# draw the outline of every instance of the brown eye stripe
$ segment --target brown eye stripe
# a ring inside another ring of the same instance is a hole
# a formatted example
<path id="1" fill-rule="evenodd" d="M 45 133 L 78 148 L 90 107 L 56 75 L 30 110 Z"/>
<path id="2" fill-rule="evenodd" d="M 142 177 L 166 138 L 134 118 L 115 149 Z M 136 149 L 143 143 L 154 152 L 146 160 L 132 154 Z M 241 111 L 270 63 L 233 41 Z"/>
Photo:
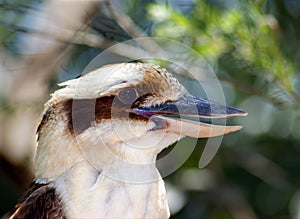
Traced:
<path id="1" fill-rule="evenodd" d="M 80 134 L 90 127 L 95 123 L 99 123 L 103 120 L 114 118 L 115 119 L 127 119 L 148 121 L 150 120 L 146 117 L 127 112 L 125 107 L 120 105 L 114 100 L 115 96 L 111 96 L 107 97 L 103 97 L 95 99 L 73 99 L 67 100 L 54 106 L 47 111 L 42 120 L 38 129 L 38 133 L 42 129 L 44 125 L 48 122 L 54 110 L 61 111 L 65 116 L 68 130 L 73 134 Z"/>
<path id="2" fill-rule="evenodd" d="M 72 133 L 80 134 L 81 133 L 85 130 L 91 126 L 92 121 L 96 120 L 95 119 L 95 101 L 94 99 L 90 99 L 72 100 L 72 99 L 63 103 L 63 108 L 66 113 L 67 117 L 67 122 L 69 131 Z"/>

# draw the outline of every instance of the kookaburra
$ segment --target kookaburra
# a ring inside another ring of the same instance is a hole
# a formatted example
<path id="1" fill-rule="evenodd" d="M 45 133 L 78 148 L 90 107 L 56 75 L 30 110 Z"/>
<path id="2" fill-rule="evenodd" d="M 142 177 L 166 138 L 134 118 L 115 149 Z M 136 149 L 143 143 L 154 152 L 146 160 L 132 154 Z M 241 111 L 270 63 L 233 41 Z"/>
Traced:
<path id="1" fill-rule="evenodd" d="M 30 219 L 61 218 L 169 218 L 169 211 L 164 184 L 155 165 L 156 158 L 159 152 L 173 143 L 186 136 L 197 138 L 218 136 L 239 130 L 242 126 L 221 126 L 201 122 L 194 118 L 224 118 L 232 116 L 243 116 L 247 114 L 243 111 L 232 107 L 223 106 L 217 103 L 189 95 L 184 87 L 165 69 L 153 64 L 137 63 L 123 63 L 105 66 L 85 74 L 78 78 L 61 84 L 62 88 L 53 93 L 52 98 L 46 103 L 44 114 L 37 131 L 38 146 L 35 158 L 35 172 L 36 178 L 8 218 L 26 218 Z"/>

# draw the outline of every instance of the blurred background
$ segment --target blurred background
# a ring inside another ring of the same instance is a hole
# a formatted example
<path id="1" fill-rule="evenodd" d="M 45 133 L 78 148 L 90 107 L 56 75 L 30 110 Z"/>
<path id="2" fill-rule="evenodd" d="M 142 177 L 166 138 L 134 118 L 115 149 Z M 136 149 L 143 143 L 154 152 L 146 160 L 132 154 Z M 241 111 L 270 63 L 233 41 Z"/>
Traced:
<path id="1" fill-rule="evenodd" d="M 169 194 L 172 218 L 211 219 L 254 219 L 258 218 L 287 219 L 300 219 L 300 44 L 300 1 L 294 0 L 127 0 L 84 0 L 0 0 L 0 205 L 0 216 L 13 208 L 22 193 L 34 178 L 32 164 L 36 146 L 35 131 L 40 119 L 44 104 L 60 82 L 77 77 L 91 60 L 105 49 L 125 40 L 141 37 L 153 36 L 176 40 L 192 48 L 208 62 L 221 82 L 227 104 L 241 108 L 249 113 L 248 117 L 234 120 L 231 123 L 244 125 L 243 131 L 223 137 L 222 145 L 213 159 L 204 169 L 197 166 L 207 139 L 200 140 L 188 160 L 175 172 L 165 178 Z M 190 139 L 185 139 L 187 146 Z"/>

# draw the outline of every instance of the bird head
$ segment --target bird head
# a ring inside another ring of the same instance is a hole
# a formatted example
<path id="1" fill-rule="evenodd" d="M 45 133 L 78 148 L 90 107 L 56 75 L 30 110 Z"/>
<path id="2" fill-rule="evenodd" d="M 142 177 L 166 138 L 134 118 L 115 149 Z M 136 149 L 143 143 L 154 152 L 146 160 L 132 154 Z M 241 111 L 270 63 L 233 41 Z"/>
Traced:
<path id="1" fill-rule="evenodd" d="M 247 114 L 243 111 L 232 107 L 224 106 L 214 102 L 192 96 L 185 89 L 167 70 L 156 65 L 141 63 L 123 63 L 105 66 L 85 74 L 78 78 L 59 84 L 63 87 L 52 94 L 52 98 L 47 102 L 45 111 L 37 132 L 38 136 L 38 146 L 35 165 L 37 178 L 51 180 L 63 174 L 79 162 L 87 160 L 100 171 L 108 165 L 113 165 L 116 159 L 132 163 L 154 162 L 158 153 L 163 149 L 185 136 L 197 138 L 211 137 L 225 134 L 239 130 L 242 126 L 223 126 L 204 123 L 194 120 L 200 118 L 224 118 L 232 116 L 243 116 Z"/>

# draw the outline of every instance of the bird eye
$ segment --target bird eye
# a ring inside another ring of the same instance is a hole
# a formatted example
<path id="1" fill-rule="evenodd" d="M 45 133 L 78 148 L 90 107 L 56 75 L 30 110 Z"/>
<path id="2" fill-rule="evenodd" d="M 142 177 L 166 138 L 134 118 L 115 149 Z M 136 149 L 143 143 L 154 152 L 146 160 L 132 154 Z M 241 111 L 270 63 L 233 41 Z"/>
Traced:
<path id="1" fill-rule="evenodd" d="M 133 103 L 138 97 L 138 94 L 135 88 L 129 87 L 130 88 L 125 88 L 120 91 L 119 90 L 118 96 L 117 94 L 119 100 L 124 104 L 128 105 Z"/>

